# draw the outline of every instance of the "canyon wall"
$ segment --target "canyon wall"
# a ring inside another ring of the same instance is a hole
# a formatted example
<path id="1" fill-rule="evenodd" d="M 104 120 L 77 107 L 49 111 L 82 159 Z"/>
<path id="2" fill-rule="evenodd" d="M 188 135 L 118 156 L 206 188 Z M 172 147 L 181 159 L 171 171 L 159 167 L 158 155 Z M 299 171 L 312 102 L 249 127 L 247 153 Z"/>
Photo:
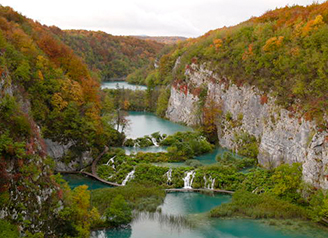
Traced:
<path id="1" fill-rule="evenodd" d="M 201 122 L 201 117 L 198 112 L 202 111 L 200 104 L 200 100 L 205 100 L 205 106 L 211 99 L 220 107 L 221 115 L 217 122 L 218 134 L 220 145 L 229 149 L 238 151 L 238 145 L 235 138 L 237 134 L 246 133 L 255 137 L 258 143 L 259 154 L 258 155 L 258 160 L 261 165 L 265 167 L 275 167 L 283 163 L 290 163 L 299 162 L 303 164 L 303 179 L 314 186 L 328 189 L 328 132 L 319 130 L 314 122 L 305 120 L 300 114 L 290 112 L 277 105 L 274 98 L 269 95 L 265 95 L 254 87 L 245 85 L 239 87 L 229 82 L 229 80 L 219 77 L 211 71 L 207 69 L 206 65 L 200 65 L 192 64 L 185 70 L 186 81 L 175 81 L 171 89 L 171 94 L 166 115 L 171 120 L 175 122 L 182 122 L 188 125 L 195 125 Z M 202 99 L 199 93 L 203 89 L 207 90 L 206 98 Z"/>

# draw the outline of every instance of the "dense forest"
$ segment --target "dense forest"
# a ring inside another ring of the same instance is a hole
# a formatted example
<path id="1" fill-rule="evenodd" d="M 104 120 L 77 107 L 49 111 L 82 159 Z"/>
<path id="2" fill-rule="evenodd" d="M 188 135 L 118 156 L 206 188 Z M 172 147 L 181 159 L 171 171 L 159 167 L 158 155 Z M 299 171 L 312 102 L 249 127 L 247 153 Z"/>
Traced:
<path id="1" fill-rule="evenodd" d="M 76 153 L 74 157 L 79 157 L 82 151 L 89 150 L 96 154 L 103 149 L 105 145 L 120 143 L 121 135 L 102 119 L 102 107 L 99 81 L 91 76 L 87 66 L 79 56 L 46 27 L 37 22 L 27 18 L 8 7 L 0 7 L 0 13 L 0 108 L 0 209 L 4 212 L 1 216 L 20 224 L 23 231 L 29 231 L 34 233 L 43 232 L 48 235 L 53 234 L 74 236 L 80 234 L 88 233 L 91 220 L 97 212 L 91 210 L 86 187 L 72 193 L 69 188 L 64 186 L 61 178 L 53 174 L 53 161 L 47 158 L 44 138 L 63 144 L 71 143 Z M 58 206 L 64 209 L 57 210 Z"/>
<path id="2" fill-rule="evenodd" d="M 94 72 L 103 80 L 118 79 L 122 79 L 134 71 L 147 65 L 151 62 L 153 65 L 156 56 L 163 47 L 163 44 L 150 40 L 141 40 L 134 37 L 124 36 L 115 36 L 99 31 L 98 32 L 82 30 L 69 30 L 63 31 L 56 27 L 50 27 L 50 30 L 58 36 L 62 41 L 73 49 L 75 53 L 81 57 L 87 64 L 90 70 Z"/>

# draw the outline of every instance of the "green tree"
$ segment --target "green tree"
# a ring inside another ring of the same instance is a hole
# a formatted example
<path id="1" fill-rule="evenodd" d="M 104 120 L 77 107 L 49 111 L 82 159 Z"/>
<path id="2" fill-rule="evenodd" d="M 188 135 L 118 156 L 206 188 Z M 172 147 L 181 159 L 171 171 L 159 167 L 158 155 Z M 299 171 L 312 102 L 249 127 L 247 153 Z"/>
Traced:
<path id="1" fill-rule="evenodd" d="M 92 208 L 90 204 L 90 192 L 86 189 L 89 188 L 85 185 L 76 187 L 72 192 L 67 187 L 65 191 L 64 202 L 65 207 L 60 213 L 60 220 L 58 223 L 58 230 L 65 235 L 76 237 L 89 237 L 90 227 L 98 222 L 99 222 L 100 216 L 96 208 Z"/>
<path id="2" fill-rule="evenodd" d="M 273 194 L 277 196 L 285 199 L 292 202 L 296 202 L 301 198 L 299 192 L 297 191 L 301 188 L 302 176 L 302 168 L 300 163 L 293 163 L 292 165 L 286 164 L 281 165 L 275 169 L 274 173 L 271 178 L 272 181 L 274 185 L 271 191 Z"/>
<path id="3" fill-rule="evenodd" d="M 107 208 L 105 213 L 106 219 L 111 225 L 116 226 L 127 224 L 132 221 L 132 212 L 130 207 L 122 195 L 117 195 L 112 201 L 110 207 Z"/>
<path id="4" fill-rule="evenodd" d="M 12 238 L 16 238 L 20 237 L 18 230 L 16 226 L 4 220 L 0 220 L 0 237 Z"/>
<path id="5" fill-rule="evenodd" d="M 163 87 L 160 91 L 160 93 L 157 104 L 156 113 L 158 116 L 163 117 L 164 117 L 167 109 L 170 96 L 170 89 L 164 88 Z"/>

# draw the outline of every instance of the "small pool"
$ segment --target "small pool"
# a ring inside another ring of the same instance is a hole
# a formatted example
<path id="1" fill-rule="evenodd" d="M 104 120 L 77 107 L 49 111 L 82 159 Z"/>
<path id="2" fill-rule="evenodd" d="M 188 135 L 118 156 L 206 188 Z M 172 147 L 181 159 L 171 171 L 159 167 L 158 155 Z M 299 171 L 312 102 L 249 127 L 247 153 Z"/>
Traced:
<path id="1" fill-rule="evenodd" d="M 65 179 L 68 183 L 71 188 L 72 189 L 73 189 L 78 186 L 85 185 L 89 186 L 88 187 L 88 190 L 92 190 L 102 188 L 108 188 L 113 186 L 108 185 L 89 177 L 83 175 L 77 174 L 62 174 L 63 179 Z"/>

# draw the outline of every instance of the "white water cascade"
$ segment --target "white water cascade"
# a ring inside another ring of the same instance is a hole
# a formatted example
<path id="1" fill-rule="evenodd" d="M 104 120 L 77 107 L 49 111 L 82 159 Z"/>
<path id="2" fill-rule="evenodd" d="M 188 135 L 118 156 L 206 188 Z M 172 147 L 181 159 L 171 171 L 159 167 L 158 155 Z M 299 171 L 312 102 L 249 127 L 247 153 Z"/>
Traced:
<path id="1" fill-rule="evenodd" d="M 108 162 L 106 164 L 108 167 L 110 162 L 112 165 L 111 165 L 114 170 L 115 170 L 114 159 L 116 156 L 115 154 L 115 156 L 108 160 Z"/>
<path id="2" fill-rule="evenodd" d="M 134 176 L 135 170 L 131 170 L 133 171 L 129 172 L 125 179 L 124 180 L 123 179 L 122 186 L 125 186 L 127 182 L 133 178 Z"/>
<path id="3" fill-rule="evenodd" d="M 172 169 L 170 168 L 166 173 L 165 175 L 167 176 L 167 182 L 168 184 L 172 182 Z"/>
<path id="4" fill-rule="evenodd" d="M 195 175 L 195 171 L 189 171 L 191 172 L 187 172 L 185 177 L 183 178 L 184 184 L 184 189 L 192 189 L 192 185 Z"/>
<path id="5" fill-rule="evenodd" d="M 204 182 L 204 187 L 205 189 L 209 189 L 213 190 L 214 189 L 215 179 L 214 177 L 214 179 L 210 176 L 209 176 L 208 180 L 204 174 L 204 176 L 203 178 L 205 183 Z"/>
<path id="6" fill-rule="evenodd" d="M 159 146 L 159 145 L 156 140 L 156 139 L 152 137 L 151 139 L 153 144 L 157 147 Z"/>

